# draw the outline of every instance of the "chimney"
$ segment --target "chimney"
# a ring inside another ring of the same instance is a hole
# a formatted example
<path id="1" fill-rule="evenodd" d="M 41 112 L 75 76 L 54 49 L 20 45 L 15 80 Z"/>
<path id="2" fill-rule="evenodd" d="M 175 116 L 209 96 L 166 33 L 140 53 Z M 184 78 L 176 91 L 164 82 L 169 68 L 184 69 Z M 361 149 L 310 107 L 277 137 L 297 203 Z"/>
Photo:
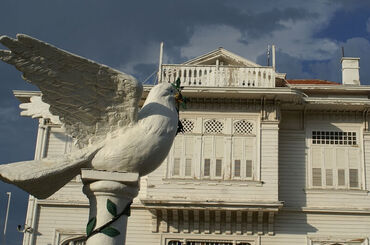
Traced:
<path id="1" fill-rule="evenodd" d="M 360 85 L 359 68 L 360 70 L 359 63 L 360 58 L 346 57 L 342 57 L 341 61 L 342 67 L 342 84 L 345 85 Z"/>

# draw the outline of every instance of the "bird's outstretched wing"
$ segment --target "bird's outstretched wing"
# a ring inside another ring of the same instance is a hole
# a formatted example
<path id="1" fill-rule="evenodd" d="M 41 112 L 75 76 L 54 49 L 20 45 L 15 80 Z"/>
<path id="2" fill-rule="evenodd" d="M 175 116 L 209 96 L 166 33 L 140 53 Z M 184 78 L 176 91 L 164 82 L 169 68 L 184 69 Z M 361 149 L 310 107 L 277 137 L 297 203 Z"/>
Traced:
<path id="1" fill-rule="evenodd" d="M 78 146 L 83 147 L 89 144 L 101 141 L 108 133 L 137 121 L 138 104 L 142 93 L 142 85 L 133 77 L 111 68 L 57 48 L 51 45 L 23 34 L 18 34 L 16 40 L 5 36 L 0 37 L 0 42 L 10 50 L 0 50 L 0 59 L 15 66 L 23 75 L 24 79 L 39 87 L 42 93 L 42 100 L 50 105 L 50 112 L 58 116 L 65 127 L 68 134 L 75 138 Z"/>

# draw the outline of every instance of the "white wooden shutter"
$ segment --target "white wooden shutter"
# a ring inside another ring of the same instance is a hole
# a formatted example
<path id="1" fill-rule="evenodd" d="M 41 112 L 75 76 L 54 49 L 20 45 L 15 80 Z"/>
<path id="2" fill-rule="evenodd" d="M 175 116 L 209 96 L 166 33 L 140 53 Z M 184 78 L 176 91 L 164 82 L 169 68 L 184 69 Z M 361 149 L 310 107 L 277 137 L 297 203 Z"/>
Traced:
<path id="1" fill-rule="evenodd" d="M 322 163 L 322 153 L 320 148 L 313 148 L 312 151 L 312 157 L 311 155 L 312 161 L 312 185 L 315 186 L 322 186 L 322 175 L 321 171 Z"/>
<path id="2" fill-rule="evenodd" d="M 192 159 L 186 158 L 185 165 L 185 176 L 187 176 L 187 177 L 192 175 Z"/>
<path id="3" fill-rule="evenodd" d="M 180 174 L 180 158 L 174 158 L 173 167 L 173 175 L 175 176 L 179 176 Z"/>
<path id="4" fill-rule="evenodd" d="M 215 174 L 216 177 L 221 177 L 222 175 L 222 160 L 220 159 L 216 159 Z"/>
<path id="5" fill-rule="evenodd" d="M 205 159 L 204 160 L 204 176 L 209 177 L 210 175 L 210 160 L 211 159 L 207 158 Z"/>
<path id="6" fill-rule="evenodd" d="M 211 166 L 211 160 L 213 153 L 213 137 L 211 136 L 207 137 L 204 137 L 203 140 L 203 146 L 204 144 L 203 151 L 204 163 L 203 170 L 203 174 L 205 177 L 209 177 L 210 176 Z"/>
<path id="7" fill-rule="evenodd" d="M 255 138 L 246 138 L 245 141 L 245 177 L 250 178 L 254 177 L 253 176 L 253 165 L 255 153 Z"/>
<path id="8" fill-rule="evenodd" d="M 182 150 L 183 146 L 182 141 L 183 143 L 183 137 L 181 136 L 177 136 L 175 139 L 174 144 L 174 148 L 173 152 L 174 156 L 180 158 L 182 155 Z"/>
<path id="9" fill-rule="evenodd" d="M 233 163 L 233 173 L 234 177 L 241 177 L 241 162 L 243 158 L 243 145 L 244 143 L 242 138 L 233 138 L 232 151 L 233 157 L 232 155 Z"/>
<path id="10" fill-rule="evenodd" d="M 214 138 L 215 142 L 215 153 L 214 155 L 216 159 L 215 160 L 215 172 L 214 172 L 216 177 L 221 177 L 222 175 L 222 166 L 224 155 L 224 147 L 225 149 L 224 142 L 224 138 L 222 137 L 216 137 Z"/>
<path id="11" fill-rule="evenodd" d="M 203 154 L 204 158 L 211 158 L 212 156 L 213 140 L 212 138 L 214 137 L 204 137 L 203 140 L 204 145 Z"/>
<path id="12" fill-rule="evenodd" d="M 349 164 L 348 162 L 349 168 L 349 187 L 352 188 L 358 188 L 359 186 L 359 174 L 360 152 L 358 148 L 353 148 L 348 150 L 348 158 Z"/>
<path id="13" fill-rule="evenodd" d="M 181 159 L 183 150 L 183 136 L 178 135 L 175 139 L 173 146 L 173 156 L 172 171 L 172 175 L 175 176 L 179 176 L 180 174 Z"/>
<path id="14" fill-rule="evenodd" d="M 234 176 L 236 177 L 240 177 L 240 170 L 241 160 L 237 159 L 238 160 L 234 160 Z"/>
<path id="15" fill-rule="evenodd" d="M 329 186 L 333 186 L 333 175 L 334 159 L 334 155 L 335 149 L 333 148 L 325 148 L 324 151 L 324 157 L 325 175 L 325 185 L 331 187 Z"/>
<path id="16" fill-rule="evenodd" d="M 192 176 L 192 166 L 194 151 L 195 142 L 195 138 L 192 136 L 188 137 L 185 137 L 185 166 L 184 175 L 188 177 L 191 176 Z"/>
<path id="17" fill-rule="evenodd" d="M 246 160 L 246 177 L 253 177 L 252 168 L 253 170 L 252 164 L 252 160 Z"/>
<path id="18" fill-rule="evenodd" d="M 346 154 L 346 149 L 344 148 L 337 148 L 336 150 L 336 154 L 337 172 L 337 180 L 338 186 L 342 187 L 345 186 L 346 183 L 345 178 L 345 171 L 347 163 L 346 164 L 348 157 Z"/>

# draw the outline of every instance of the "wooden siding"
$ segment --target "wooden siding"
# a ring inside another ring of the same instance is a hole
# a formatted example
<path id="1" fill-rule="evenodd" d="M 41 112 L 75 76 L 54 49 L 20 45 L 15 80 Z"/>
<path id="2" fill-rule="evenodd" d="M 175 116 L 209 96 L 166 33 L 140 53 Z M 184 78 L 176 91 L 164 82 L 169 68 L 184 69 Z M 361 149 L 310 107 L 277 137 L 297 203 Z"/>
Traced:
<path id="1" fill-rule="evenodd" d="M 127 244 L 161 244 L 162 238 L 168 234 L 175 234 L 179 237 L 199 237 L 206 234 L 158 233 L 152 233 L 152 215 L 140 201 L 144 199 L 164 200 L 205 201 L 233 201 L 238 202 L 261 201 L 284 201 L 284 208 L 275 215 L 274 235 L 264 234 L 260 236 L 260 245 L 293 244 L 308 244 L 310 237 L 320 238 L 329 236 L 333 238 L 363 238 L 370 237 L 370 197 L 367 191 L 370 187 L 370 134 L 365 134 L 363 142 L 364 162 L 364 170 L 365 190 L 317 190 L 307 189 L 306 140 L 306 133 L 300 126 L 292 127 L 296 130 L 290 130 L 285 127 L 279 131 L 276 123 L 263 123 L 261 127 L 260 142 L 261 147 L 260 178 L 262 182 L 256 181 L 237 181 L 177 179 L 167 179 L 167 160 L 155 171 L 146 177 L 142 178 L 139 196 L 135 199 L 131 216 L 128 223 Z M 82 184 L 77 178 L 48 199 L 38 203 L 36 213 L 35 244 L 45 245 L 54 244 L 59 233 L 60 237 L 83 232 L 88 218 L 87 199 L 82 192 Z M 50 144 L 46 153 L 56 155 L 69 151 L 70 140 L 66 137 L 59 137 L 58 140 L 49 140 Z M 239 237 L 234 233 L 229 235 L 223 233 L 216 236 L 227 239 Z M 246 239 L 256 238 L 243 234 Z M 51 132 L 60 132 L 55 128 Z"/>
<path id="2" fill-rule="evenodd" d="M 289 208 L 295 208 L 304 207 L 306 204 L 305 195 L 304 191 L 306 183 L 305 147 L 305 135 L 303 131 L 287 131 L 281 130 L 279 133 L 279 199 L 284 202 L 284 207 Z"/>
<path id="3" fill-rule="evenodd" d="M 346 189 L 328 189 L 324 188 L 318 189 L 311 189 L 307 187 L 307 181 L 306 152 L 305 131 L 293 131 L 281 130 L 279 134 L 279 183 L 279 199 L 285 202 L 284 208 L 289 208 L 300 209 L 304 208 L 311 209 L 319 209 L 337 211 L 345 211 L 370 212 L 370 197 L 368 193 L 368 187 L 366 190 Z M 365 176 L 370 176 L 370 163 L 369 159 L 370 155 L 369 144 L 370 141 L 365 140 L 365 172 Z"/>
<path id="4" fill-rule="evenodd" d="M 261 131 L 261 162 L 260 166 L 261 177 L 261 181 L 243 181 L 233 180 L 225 181 L 221 180 L 193 179 L 176 179 L 166 178 L 168 159 L 155 171 L 148 176 L 147 187 L 147 198 L 157 200 L 173 200 L 196 201 L 223 201 L 227 200 L 231 202 L 249 202 L 253 201 L 272 202 L 278 201 L 278 130 L 277 125 L 269 125 L 263 127 Z M 201 164 L 197 164 L 194 166 L 201 166 Z"/>

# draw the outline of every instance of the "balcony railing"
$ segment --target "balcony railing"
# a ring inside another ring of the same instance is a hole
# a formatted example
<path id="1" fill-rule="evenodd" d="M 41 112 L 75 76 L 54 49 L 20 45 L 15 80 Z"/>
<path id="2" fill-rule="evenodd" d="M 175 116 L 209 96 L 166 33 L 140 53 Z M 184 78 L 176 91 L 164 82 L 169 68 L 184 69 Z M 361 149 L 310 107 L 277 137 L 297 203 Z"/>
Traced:
<path id="1" fill-rule="evenodd" d="M 160 73 L 160 80 L 163 82 L 174 82 L 179 77 L 182 86 L 200 86 L 223 87 L 275 87 L 275 70 L 271 67 L 247 67 L 225 66 L 218 66 L 210 65 L 206 66 L 192 65 L 169 65 L 167 64 L 162 66 Z"/>

